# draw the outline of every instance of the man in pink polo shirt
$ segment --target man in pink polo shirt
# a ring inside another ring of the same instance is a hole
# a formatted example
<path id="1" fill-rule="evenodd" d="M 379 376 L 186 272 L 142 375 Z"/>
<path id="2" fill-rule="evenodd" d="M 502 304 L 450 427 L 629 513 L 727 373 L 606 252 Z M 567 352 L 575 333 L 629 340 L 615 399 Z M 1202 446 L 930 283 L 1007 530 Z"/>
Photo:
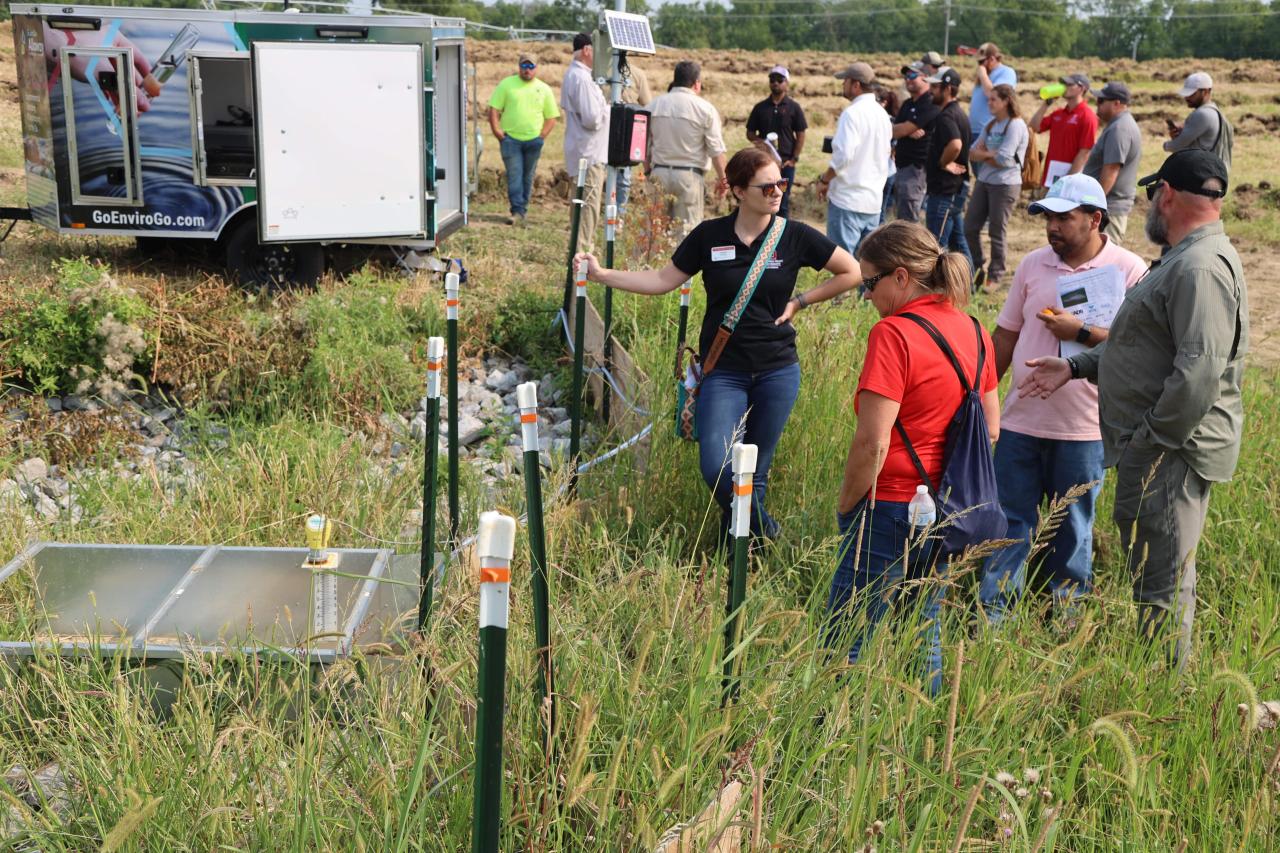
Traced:
<path id="1" fill-rule="evenodd" d="M 1073 487 L 1094 484 L 1068 506 L 1053 536 L 1037 543 L 1038 587 L 1048 587 L 1056 606 L 1092 591 L 1092 533 L 1095 505 L 1104 471 L 1096 386 L 1085 380 L 1074 380 L 1050 398 L 1008 396 L 1001 419 L 1001 432 L 994 452 L 999 499 L 1009 521 L 1008 538 L 1020 541 L 994 554 L 985 562 L 979 596 L 989 621 L 1001 622 L 1025 589 L 1030 546 L 1036 535 L 1041 505 L 1065 496 Z M 1031 204 L 1029 212 L 1044 215 L 1048 245 L 1029 253 L 1019 265 L 992 337 L 998 375 L 1014 365 L 1013 388 L 1028 374 L 1027 359 L 1059 355 L 1061 341 L 1092 347 L 1107 339 L 1107 329 L 1088 325 L 1059 306 L 1059 278 L 1095 269 L 1119 276 L 1128 289 L 1146 273 L 1146 264 L 1138 255 L 1110 242 L 1102 232 L 1107 210 L 1105 193 L 1094 178 L 1074 173 L 1057 180 L 1044 200 Z"/>

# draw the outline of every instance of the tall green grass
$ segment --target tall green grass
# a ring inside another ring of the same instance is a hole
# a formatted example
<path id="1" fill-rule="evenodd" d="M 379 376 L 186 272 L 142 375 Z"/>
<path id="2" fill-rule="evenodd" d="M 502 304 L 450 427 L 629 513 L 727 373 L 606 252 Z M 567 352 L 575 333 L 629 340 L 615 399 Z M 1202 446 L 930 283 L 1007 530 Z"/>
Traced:
<path id="1" fill-rule="evenodd" d="M 1243 731 L 1236 704 L 1280 692 L 1280 543 L 1273 531 L 1280 478 L 1280 426 L 1265 415 L 1279 404 L 1273 373 L 1253 369 L 1247 387 L 1248 436 L 1238 476 L 1215 491 L 1199 559 L 1201 601 L 1194 659 L 1181 677 L 1169 673 L 1134 642 L 1135 619 L 1106 487 L 1099 515 L 1098 591 L 1071 628 L 1046 624 L 1029 606 L 1003 631 L 970 636 L 971 574 L 953 580 L 942 615 L 948 684 L 941 698 L 928 699 L 912 674 L 913 632 L 882 631 L 856 667 L 831 660 L 821 642 L 826 594 L 836 556 L 834 499 L 853 426 L 852 393 L 873 311 L 853 301 L 809 309 L 798 318 L 804 387 L 770 474 L 769 506 L 786 528 L 783 538 L 762 552 L 749 582 L 740 702 L 720 708 L 720 663 L 726 565 L 708 552 L 718 519 L 697 473 L 694 448 L 671 437 L 671 364 L 677 296 L 618 299 L 619 322 L 652 383 L 636 395 L 659 420 L 643 462 L 627 453 L 581 480 L 581 503 L 554 502 L 547 515 L 559 719 L 553 763 L 540 745 L 527 551 L 520 541 L 513 567 L 503 850 L 651 850 L 666 829 L 699 813 L 726 778 L 742 778 L 750 793 L 734 820 L 762 825 L 759 844 L 787 850 L 857 850 L 873 835 L 878 850 L 1174 850 L 1268 850 L 1276 838 L 1277 733 Z M 0 764 L 34 768 L 55 760 L 74 781 L 67 803 L 27 816 L 22 844 L 54 850 L 461 850 L 469 845 L 477 641 L 476 584 L 466 569 L 450 568 L 428 633 L 408 651 L 377 649 L 318 673 L 293 664 L 237 658 L 187 662 L 170 719 L 155 715 L 148 686 L 174 677 L 122 662 L 40 657 L 0 669 Z M 374 470 L 367 440 L 313 413 L 235 421 L 228 449 L 197 451 L 204 478 L 177 493 L 146 477 L 132 483 L 83 473 L 76 485 L 94 520 L 39 530 L 43 539 L 297 545 L 304 513 L 321 510 L 342 521 L 338 545 L 415 547 L 401 531 L 419 499 L 420 461 L 391 476 Z M 559 293 L 553 235 L 533 228 L 531 253 L 548 259 L 520 284 Z M 520 487 L 487 501 L 469 476 L 464 493 L 467 528 L 482 508 L 522 511 Z M 20 583 L 0 588 L 0 622 L 12 626 L 30 615 L 29 588 Z M 504 257 L 475 238 L 452 246 L 496 283 Z M 0 523 L 0 554 L 14 554 L 30 534 L 11 514 Z M 994 305 L 974 308 L 988 322 Z"/>

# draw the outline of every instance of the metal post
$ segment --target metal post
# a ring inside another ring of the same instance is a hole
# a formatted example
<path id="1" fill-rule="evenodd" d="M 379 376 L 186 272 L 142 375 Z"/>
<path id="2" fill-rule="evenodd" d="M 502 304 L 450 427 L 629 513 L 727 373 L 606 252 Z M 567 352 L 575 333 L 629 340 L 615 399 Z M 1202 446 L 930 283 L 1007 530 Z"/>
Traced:
<path id="1" fill-rule="evenodd" d="M 571 209 L 570 239 L 566 268 L 565 291 L 562 309 L 567 319 L 570 308 L 573 292 L 574 257 L 577 252 L 582 208 L 584 204 L 585 181 L 588 168 L 588 161 L 583 157 L 579 162 L 575 196 L 572 202 Z"/>
<path id="2" fill-rule="evenodd" d="M 606 256 L 605 267 L 610 269 L 614 268 L 615 243 L 618 220 L 616 197 L 616 183 L 617 169 L 610 166 L 609 183 L 609 202 L 606 207 Z M 612 338 L 613 288 L 606 287 L 604 294 L 603 323 L 603 365 L 606 371 L 612 371 Z M 611 419 L 611 385 L 606 374 L 602 383 L 602 417 L 607 428 Z"/>
<path id="3" fill-rule="evenodd" d="M 683 382 L 685 377 L 679 374 L 682 350 L 686 345 L 688 320 L 691 297 L 691 286 L 688 280 L 680 286 L 680 302 L 678 326 L 677 347 L 675 358 L 675 368 L 677 381 Z"/>
<path id="4" fill-rule="evenodd" d="M 472 853 L 498 853 L 500 836 L 503 762 L 503 722 L 509 605 L 510 563 L 513 555 L 516 524 L 513 518 L 497 512 L 481 513 L 477 545 L 480 587 L 479 628 L 480 635 L 478 700 L 476 712 Z"/>
<path id="5" fill-rule="evenodd" d="M 735 443 L 732 447 L 731 456 L 733 487 L 731 509 L 732 563 L 728 593 L 724 634 L 723 696 L 722 703 L 727 704 L 736 697 L 739 689 L 739 680 L 735 673 L 741 669 L 742 655 L 729 659 L 737 647 L 742 619 L 741 610 L 746 594 L 752 489 L 757 460 L 757 445 Z"/>
<path id="6" fill-rule="evenodd" d="M 428 341 L 428 369 L 426 389 L 426 422 L 424 432 L 423 500 L 420 571 L 420 600 L 418 612 L 418 630 L 423 632 L 432 607 L 436 557 L 435 543 L 436 492 L 440 399 L 440 374 L 444 352 L 444 339 L 432 336 Z"/>
<path id="7" fill-rule="evenodd" d="M 585 313 L 587 297 L 586 279 L 587 265 L 585 260 L 576 270 L 576 286 L 574 336 L 574 364 L 571 395 L 571 431 L 569 455 L 571 468 L 569 486 L 571 491 L 576 488 L 578 459 L 580 450 L 582 432 L 585 336 Z"/>
<path id="8" fill-rule="evenodd" d="M 952 7 L 951 0 L 946 0 L 944 7 L 944 14 L 945 18 L 944 27 L 944 44 L 942 54 L 945 64 L 949 51 L 949 40 L 950 30 L 952 26 L 951 9 Z"/>
<path id="9" fill-rule="evenodd" d="M 536 383 L 528 382 L 517 386 L 517 400 L 520 410 L 529 543 L 532 578 L 532 592 L 538 660 L 538 673 L 536 681 L 536 693 L 541 711 L 539 716 L 543 723 L 544 745 L 549 757 L 555 725 L 554 675 L 549 625 L 549 585 L 543 517 Z"/>
<path id="10" fill-rule="evenodd" d="M 448 443 L 448 492 L 450 541 L 456 544 L 459 540 L 459 459 L 458 340 L 459 274 L 450 272 L 445 275 L 447 320 L 446 324 L 447 342 L 447 360 L 448 375 L 447 379 Z"/>

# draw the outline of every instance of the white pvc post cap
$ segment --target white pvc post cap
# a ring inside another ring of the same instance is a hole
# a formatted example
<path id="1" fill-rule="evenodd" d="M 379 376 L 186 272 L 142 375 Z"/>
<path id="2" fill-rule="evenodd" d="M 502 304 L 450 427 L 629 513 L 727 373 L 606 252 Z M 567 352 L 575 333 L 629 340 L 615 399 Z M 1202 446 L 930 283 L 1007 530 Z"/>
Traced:
<path id="1" fill-rule="evenodd" d="M 577 271 L 577 281 L 585 281 L 587 277 L 587 273 L 589 268 L 589 262 L 584 259 L 578 264 Z"/>
<path id="2" fill-rule="evenodd" d="M 482 559 L 491 558 L 511 561 L 514 552 L 516 525 L 515 519 L 496 511 L 481 512 L 480 518 L 477 545 L 477 554 Z"/>
<path id="3" fill-rule="evenodd" d="M 433 336 L 428 339 L 427 354 L 429 359 L 433 360 L 437 360 L 444 356 L 445 343 L 442 337 Z"/>
<path id="4" fill-rule="evenodd" d="M 445 283 L 446 289 L 459 289 L 460 278 L 458 273 L 454 272 L 448 272 L 445 276 Z"/>
<path id="5" fill-rule="evenodd" d="M 580 158 L 578 165 L 579 184 L 582 184 L 585 180 L 585 176 L 588 169 L 588 162 L 587 158 Z"/>
<path id="6" fill-rule="evenodd" d="M 751 444 L 735 443 L 732 447 L 732 469 L 735 474 L 741 474 L 754 473 L 756 469 L 758 452 L 757 445 Z"/>
<path id="7" fill-rule="evenodd" d="M 537 387 L 536 382 L 530 381 L 521 384 L 517 386 L 517 399 L 519 408 L 524 409 L 537 408 Z"/>

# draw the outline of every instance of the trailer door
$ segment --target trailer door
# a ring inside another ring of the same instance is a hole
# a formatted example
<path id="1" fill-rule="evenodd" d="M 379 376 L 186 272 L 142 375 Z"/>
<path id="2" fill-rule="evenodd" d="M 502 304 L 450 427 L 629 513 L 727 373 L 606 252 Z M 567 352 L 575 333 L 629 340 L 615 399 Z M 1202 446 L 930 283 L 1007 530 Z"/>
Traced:
<path id="1" fill-rule="evenodd" d="M 423 50 L 420 45 L 255 42 L 252 48 L 260 238 L 265 242 L 338 241 L 384 238 L 419 240 L 427 237 L 425 177 L 426 152 Z"/>
<path id="2" fill-rule="evenodd" d="M 438 239 L 465 224 L 467 174 L 466 165 L 467 109 L 464 43 L 460 40 L 435 41 L 433 117 L 435 174 L 434 193 L 434 234 Z"/>

